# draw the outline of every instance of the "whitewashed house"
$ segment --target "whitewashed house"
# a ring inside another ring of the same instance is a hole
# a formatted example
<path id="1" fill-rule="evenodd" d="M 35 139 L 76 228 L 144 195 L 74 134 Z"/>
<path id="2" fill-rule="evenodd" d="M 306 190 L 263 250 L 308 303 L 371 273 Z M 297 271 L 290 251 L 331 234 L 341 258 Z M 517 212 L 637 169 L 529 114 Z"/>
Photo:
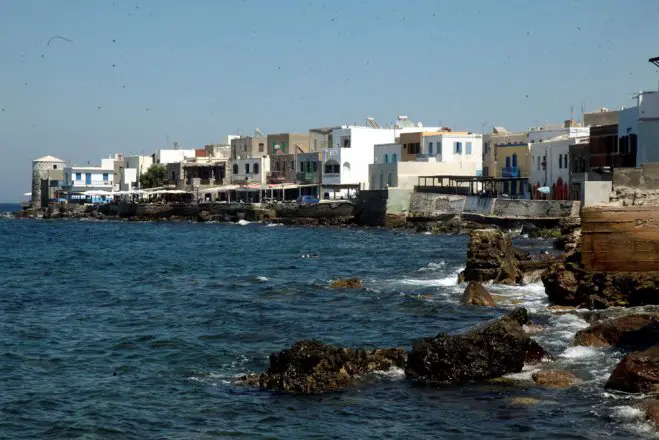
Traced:
<path id="1" fill-rule="evenodd" d="M 193 159 L 197 156 L 194 149 L 159 149 L 154 153 L 153 158 L 153 163 L 159 164 L 163 164 L 178 163 L 186 160 L 187 159 Z"/>
<path id="2" fill-rule="evenodd" d="M 267 181 L 267 177 L 270 170 L 270 156 L 261 157 L 243 158 L 231 160 L 231 184 L 254 184 L 265 185 Z"/>

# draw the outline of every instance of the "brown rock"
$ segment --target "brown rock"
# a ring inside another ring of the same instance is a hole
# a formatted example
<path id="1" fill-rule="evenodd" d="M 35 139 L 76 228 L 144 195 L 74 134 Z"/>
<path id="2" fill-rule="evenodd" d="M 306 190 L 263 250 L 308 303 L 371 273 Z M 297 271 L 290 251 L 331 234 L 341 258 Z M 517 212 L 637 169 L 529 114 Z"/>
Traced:
<path id="1" fill-rule="evenodd" d="M 536 398 L 530 397 L 515 397 L 511 399 L 510 400 L 510 404 L 517 406 L 529 406 L 534 405 L 540 402 L 540 400 Z"/>
<path id="2" fill-rule="evenodd" d="M 516 255 L 510 236 L 497 229 L 482 229 L 470 231 L 470 241 L 467 254 L 467 265 L 464 271 L 459 274 L 459 282 L 473 281 L 482 282 L 492 281 L 496 283 L 513 285 L 523 283 L 523 274 L 518 265 L 519 251 Z"/>
<path id="3" fill-rule="evenodd" d="M 606 388 L 633 393 L 652 393 L 659 392 L 659 345 L 656 345 L 646 350 L 632 353 L 626 356 L 615 368 L 606 384 Z"/>
<path id="4" fill-rule="evenodd" d="M 567 388 L 573 384 L 578 379 L 572 373 L 561 371 L 539 371 L 532 374 L 532 379 L 538 384 L 550 388 Z"/>
<path id="5" fill-rule="evenodd" d="M 466 305 L 481 306 L 494 306 L 495 304 L 493 298 L 484 286 L 478 282 L 470 281 L 464 292 L 462 297 L 461 302 Z"/>
<path id="6" fill-rule="evenodd" d="M 539 325 L 533 324 L 528 324 L 523 326 L 524 331 L 528 334 L 535 334 L 541 332 L 543 329 L 543 327 Z"/>
<path id="7" fill-rule="evenodd" d="M 330 283 L 330 288 L 339 289 L 359 289 L 363 287 L 362 281 L 358 278 L 348 278 L 350 279 L 335 280 Z"/>
<path id="8" fill-rule="evenodd" d="M 607 320 L 577 332 L 575 336 L 574 345 L 581 345 L 598 347 L 619 346 L 635 346 L 641 348 L 646 348 L 658 342 L 659 340 L 659 321 L 657 315 L 645 314 L 638 314 L 636 315 L 629 315 Z"/>
<path id="9" fill-rule="evenodd" d="M 654 423 L 657 428 L 659 428 L 659 400 L 654 400 L 650 402 L 649 402 L 647 406 L 647 419 Z"/>
<path id="10" fill-rule="evenodd" d="M 531 340 L 527 349 L 524 362 L 526 364 L 535 364 L 540 363 L 544 361 L 552 361 L 556 359 L 555 356 L 546 350 L 535 341 Z"/>
<path id="11" fill-rule="evenodd" d="M 258 388 L 259 386 L 259 375 L 257 374 L 247 374 L 249 375 L 244 375 L 240 377 L 233 382 L 235 386 L 236 385 L 252 387 Z"/>

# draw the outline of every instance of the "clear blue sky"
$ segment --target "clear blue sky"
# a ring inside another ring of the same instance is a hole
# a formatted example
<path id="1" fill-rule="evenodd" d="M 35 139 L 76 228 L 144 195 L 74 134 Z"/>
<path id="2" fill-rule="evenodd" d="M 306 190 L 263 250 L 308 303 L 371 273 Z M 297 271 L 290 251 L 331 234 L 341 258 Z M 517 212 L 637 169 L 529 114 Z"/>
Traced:
<path id="1" fill-rule="evenodd" d="M 659 0 L 575 0 L 539 1 L 517 0 L 385 1 L 351 1 L 81 0 L 0 0 L 0 201 L 19 201 L 30 188 L 31 159 L 48 154 L 76 163 L 99 162 L 101 157 L 115 152 L 148 154 L 174 140 L 189 148 L 217 141 L 238 130 L 249 135 L 257 126 L 264 132 L 304 131 L 308 128 L 363 121 L 370 115 L 381 123 L 392 122 L 399 113 L 428 124 L 439 124 L 480 132 L 483 123 L 519 129 L 548 121 L 559 122 L 568 118 L 571 104 L 577 116 L 583 102 L 586 108 L 632 106 L 631 94 L 642 89 L 656 89 L 659 75 L 646 59 L 659 55 Z M 74 41 L 57 39 L 47 42 L 56 34 Z"/>

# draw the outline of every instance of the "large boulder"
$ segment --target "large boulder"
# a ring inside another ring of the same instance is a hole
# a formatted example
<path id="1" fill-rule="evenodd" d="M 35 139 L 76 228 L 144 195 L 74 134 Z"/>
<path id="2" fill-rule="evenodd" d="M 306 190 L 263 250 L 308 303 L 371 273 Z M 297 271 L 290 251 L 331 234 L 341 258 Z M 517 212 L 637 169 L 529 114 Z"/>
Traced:
<path id="1" fill-rule="evenodd" d="M 659 428 L 659 400 L 655 400 L 653 401 L 648 403 L 647 408 L 647 416 L 648 420 L 654 423 L 655 427 Z"/>
<path id="2" fill-rule="evenodd" d="M 462 304 L 466 305 L 481 306 L 493 306 L 495 305 L 494 301 L 492 297 L 485 287 L 481 284 L 474 281 L 470 281 L 462 296 L 461 300 Z"/>
<path id="3" fill-rule="evenodd" d="M 528 351 L 532 344 L 532 339 L 524 332 L 523 325 L 529 321 L 526 309 L 518 308 L 509 314 L 495 321 L 462 334 L 451 336 L 444 333 L 415 342 L 408 358 L 405 370 L 407 376 L 418 382 L 431 385 L 456 384 L 472 381 L 484 381 L 522 370 Z"/>
<path id="4" fill-rule="evenodd" d="M 470 241 L 467 254 L 467 264 L 465 270 L 459 274 L 459 282 L 477 281 L 481 283 L 491 281 L 495 283 L 513 285 L 522 284 L 524 276 L 518 265 L 519 259 L 524 254 L 513 249 L 511 238 L 500 230 L 496 229 L 482 229 L 470 231 Z"/>
<path id="5" fill-rule="evenodd" d="M 574 344 L 587 346 L 602 347 L 616 346 L 621 347 L 635 347 L 641 349 L 649 347 L 659 342 L 659 316 L 650 314 L 638 314 L 634 315 L 629 315 L 611 319 L 595 324 L 585 329 L 578 331 L 575 337 Z"/>
<path id="6" fill-rule="evenodd" d="M 646 350 L 635 352 L 627 355 L 615 368 L 611 374 L 606 385 L 606 388 L 633 393 L 659 393 L 659 345 L 656 345 Z"/>
<path id="7" fill-rule="evenodd" d="M 328 345 L 310 339 L 296 342 L 291 348 L 270 355 L 270 365 L 266 372 L 262 373 L 259 378 L 259 385 L 261 389 L 266 389 L 287 392 L 307 394 L 315 394 L 340 390 L 354 383 L 359 377 L 374 371 L 385 371 L 395 367 L 404 368 L 407 356 L 404 350 L 395 348 L 374 350 L 352 349 Z"/>

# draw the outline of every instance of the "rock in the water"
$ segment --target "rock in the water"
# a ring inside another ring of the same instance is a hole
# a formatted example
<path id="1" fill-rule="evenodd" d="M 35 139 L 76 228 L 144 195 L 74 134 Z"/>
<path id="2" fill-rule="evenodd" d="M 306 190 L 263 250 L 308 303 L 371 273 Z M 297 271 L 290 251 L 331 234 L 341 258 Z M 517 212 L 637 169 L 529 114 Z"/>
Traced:
<path id="1" fill-rule="evenodd" d="M 524 362 L 526 364 L 535 364 L 540 363 L 546 361 L 552 361 L 557 358 L 552 354 L 546 350 L 535 341 L 532 339 L 527 350 Z M 525 327 L 524 332 L 528 333 Z"/>
<path id="2" fill-rule="evenodd" d="M 655 424 L 655 428 L 656 426 L 659 430 L 659 400 L 656 400 L 649 402 L 647 406 L 647 416 L 648 420 L 649 420 Z"/>
<path id="3" fill-rule="evenodd" d="M 529 406 L 537 404 L 541 401 L 540 400 L 536 398 L 532 397 L 515 397 L 509 400 L 510 404 L 516 406 Z"/>
<path id="4" fill-rule="evenodd" d="M 249 375 L 244 375 L 240 377 L 233 382 L 235 386 L 236 385 L 251 387 L 255 387 L 258 388 L 260 384 L 260 379 L 259 381 L 260 376 L 257 374 L 247 374 Z"/>
<path id="5" fill-rule="evenodd" d="M 563 371 L 539 371 L 532 374 L 532 378 L 537 384 L 551 388 L 567 388 L 576 382 L 577 378 L 571 373 Z"/>
<path id="6" fill-rule="evenodd" d="M 511 238 L 500 230 L 496 229 L 483 229 L 471 231 L 470 236 L 470 241 L 467 254 L 467 264 L 465 270 L 459 274 L 459 282 L 473 281 L 482 282 L 492 281 L 496 283 L 514 285 L 523 283 L 523 274 L 518 265 L 518 258 L 520 254 L 513 249 Z"/>
<path id="7" fill-rule="evenodd" d="M 452 336 L 443 333 L 415 342 L 409 355 L 405 371 L 407 376 L 421 383 L 435 385 L 464 383 L 470 381 L 482 381 L 499 377 L 506 374 L 521 371 L 533 340 L 525 333 L 522 326 L 528 322 L 527 310 L 519 307 L 509 314 L 484 326 L 476 328 L 466 333 Z"/>
<path id="8" fill-rule="evenodd" d="M 640 272 L 636 273 L 616 272 L 592 272 L 584 270 L 579 263 L 581 255 L 577 252 L 566 261 L 554 264 L 541 276 L 545 289 L 550 301 L 555 304 L 586 307 L 592 309 L 602 309 L 610 307 L 623 307 L 659 304 L 659 272 Z"/>
<path id="9" fill-rule="evenodd" d="M 352 384 L 358 377 L 374 371 L 386 371 L 394 367 L 404 368 L 407 356 L 404 350 L 395 348 L 371 350 L 351 349 L 328 345 L 315 341 L 306 340 L 298 342 L 290 348 L 270 355 L 270 367 L 259 378 L 260 388 L 294 393 L 313 394 L 340 390 Z"/>
<path id="10" fill-rule="evenodd" d="M 494 306 L 495 304 L 493 298 L 484 286 L 478 282 L 470 281 L 462 297 L 461 302 L 466 305 L 481 306 Z"/>
<path id="11" fill-rule="evenodd" d="M 525 223 L 522 227 L 520 234 L 529 236 L 527 237 L 530 238 L 536 238 L 540 236 L 540 228 L 534 224 L 532 223 Z"/>
<path id="12" fill-rule="evenodd" d="M 577 332 L 575 336 L 574 344 L 579 345 L 599 347 L 617 346 L 622 347 L 635 347 L 639 349 L 647 348 L 659 342 L 659 318 L 657 315 L 645 314 L 638 314 L 636 315 L 629 315 L 607 320 Z"/>
<path id="13" fill-rule="evenodd" d="M 659 345 L 656 345 L 646 350 L 635 352 L 628 355 L 619 363 L 611 374 L 607 383 L 606 388 L 633 393 L 655 393 L 659 392 Z"/>
<path id="14" fill-rule="evenodd" d="M 332 281 L 329 288 L 333 288 L 340 289 L 338 288 L 349 289 L 358 289 L 363 287 L 362 281 L 358 278 L 347 278 L 349 279 L 336 280 Z"/>

